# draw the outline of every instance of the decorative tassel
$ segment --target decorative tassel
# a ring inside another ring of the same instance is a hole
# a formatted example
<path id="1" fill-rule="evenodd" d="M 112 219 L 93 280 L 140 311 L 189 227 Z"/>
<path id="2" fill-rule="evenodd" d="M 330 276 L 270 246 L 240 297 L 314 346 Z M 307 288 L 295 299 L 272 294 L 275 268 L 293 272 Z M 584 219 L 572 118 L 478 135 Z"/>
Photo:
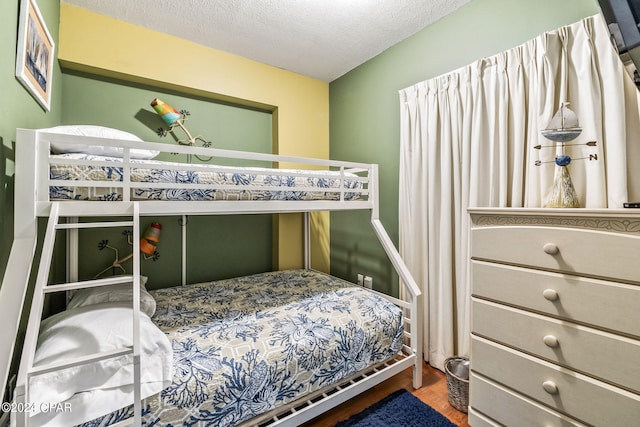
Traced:
<path id="1" fill-rule="evenodd" d="M 552 189 L 545 204 L 545 207 L 550 208 L 579 208 L 580 206 L 577 194 L 576 194 L 567 166 L 558 166 L 556 169 L 554 179 L 554 184 Z"/>

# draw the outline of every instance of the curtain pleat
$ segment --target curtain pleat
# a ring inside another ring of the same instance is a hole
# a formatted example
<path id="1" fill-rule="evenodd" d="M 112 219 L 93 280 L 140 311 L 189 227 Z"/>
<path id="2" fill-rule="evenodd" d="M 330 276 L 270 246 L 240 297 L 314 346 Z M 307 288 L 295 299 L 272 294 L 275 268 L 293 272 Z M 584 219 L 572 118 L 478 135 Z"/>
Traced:
<path id="1" fill-rule="evenodd" d="M 640 200 L 640 176 L 631 157 L 640 159 L 640 142 L 634 139 L 640 132 L 640 120 L 637 91 L 609 40 L 609 32 L 599 14 L 569 26 L 542 35 L 516 48 L 481 60 L 448 74 L 416 84 L 400 91 L 400 111 L 401 123 L 399 213 L 400 252 L 425 295 L 424 354 L 430 365 L 443 369 L 445 358 L 455 355 L 468 355 L 470 314 L 469 228 L 468 207 L 542 207 L 553 184 L 557 147 L 541 134 L 563 101 L 578 115 L 583 132 L 567 150 L 574 160 L 569 168 L 581 205 L 588 208 L 621 208 L 624 201 Z M 589 141 L 597 141 L 595 148 L 583 145 Z M 598 160 L 581 159 L 590 155 Z"/>

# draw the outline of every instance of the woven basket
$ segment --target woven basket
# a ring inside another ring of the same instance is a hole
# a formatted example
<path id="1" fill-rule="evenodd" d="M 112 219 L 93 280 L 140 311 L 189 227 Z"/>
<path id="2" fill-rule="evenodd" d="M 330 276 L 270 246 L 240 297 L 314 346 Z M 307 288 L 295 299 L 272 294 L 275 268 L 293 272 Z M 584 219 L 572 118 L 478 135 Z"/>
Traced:
<path id="1" fill-rule="evenodd" d="M 444 363 L 449 403 L 456 409 L 467 414 L 468 411 L 469 389 L 469 361 L 467 358 L 459 357 L 449 357 Z"/>

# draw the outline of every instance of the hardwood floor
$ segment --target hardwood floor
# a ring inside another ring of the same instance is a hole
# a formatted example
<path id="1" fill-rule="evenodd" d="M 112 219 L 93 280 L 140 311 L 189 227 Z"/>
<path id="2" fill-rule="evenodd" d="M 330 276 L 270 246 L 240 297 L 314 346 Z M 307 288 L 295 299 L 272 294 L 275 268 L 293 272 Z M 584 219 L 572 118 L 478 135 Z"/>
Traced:
<path id="1" fill-rule="evenodd" d="M 337 422 L 345 420 L 395 391 L 402 388 L 409 390 L 418 398 L 447 417 L 450 421 L 460 427 L 469 427 L 467 414 L 454 409 L 448 401 L 445 373 L 424 364 L 423 369 L 423 386 L 415 391 L 412 386 L 412 370 L 410 369 L 378 385 L 366 392 L 303 425 L 303 427 L 325 427 L 334 426 Z"/>

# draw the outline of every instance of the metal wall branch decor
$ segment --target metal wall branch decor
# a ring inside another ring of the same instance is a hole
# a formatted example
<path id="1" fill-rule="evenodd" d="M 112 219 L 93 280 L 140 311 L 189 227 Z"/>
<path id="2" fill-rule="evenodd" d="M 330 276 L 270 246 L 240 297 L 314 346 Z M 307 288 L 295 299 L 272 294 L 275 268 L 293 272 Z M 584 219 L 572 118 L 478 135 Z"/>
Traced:
<path id="1" fill-rule="evenodd" d="M 149 225 L 140 241 L 140 250 L 145 260 L 151 259 L 155 262 L 159 259 L 160 255 L 157 249 L 160 238 L 160 233 L 162 228 L 161 224 L 153 222 Z M 98 250 L 110 249 L 114 252 L 115 258 L 111 265 L 107 267 L 94 276 L 95 280 L 111 270 L 114 276 L 116 272 L 127 273 L 123 264 L 134 256 L 133 252 L 121 258 L 117 247 L 110 245 L 108 239 L 103 239 L 98 244 Z M 129 246 L 133 246 L 133 230 L 125 230 L 121 233 L 126 236 Z"/>
<path id="2" fill-rule="evenodd" d="M 46 111 L 50 110 L 54 53 L 55 45 L 38 8 L 35 0 L 22 0 L 21 2 L 15 73 L 17 78 L 28 90 L 38 102 Z"/>

